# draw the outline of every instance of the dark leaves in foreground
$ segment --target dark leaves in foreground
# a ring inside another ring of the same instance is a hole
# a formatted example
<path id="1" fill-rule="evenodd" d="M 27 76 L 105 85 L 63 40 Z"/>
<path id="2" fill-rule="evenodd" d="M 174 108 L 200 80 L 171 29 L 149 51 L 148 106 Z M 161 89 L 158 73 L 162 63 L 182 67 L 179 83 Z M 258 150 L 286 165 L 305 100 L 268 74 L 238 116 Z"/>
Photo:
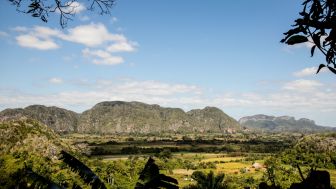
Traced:
<path id="1" fill-rule="evenodd" d="M 15 174 L 15 186 L 12 187 L 15 188 L 33 188 L 31 189 L 40 188 L 59 189 L 63 189 L 65 188 L 55 183 L 48 178 L 40 175 L 32 170 L 31 168 L 26 167 L 23 169 L 19 169 Z"/>
<path id="2" fill-rule="evenodd" d="M 284 33 L 285 37 L 280 41 L 289 45 L 293 45 L 308 42 L 313 44 L 311 48 L 311 56 L 313 56 L 316 48 L 318 48 L 325 57 L 326 64 L 321 64 L 316 72 L 319 73 L 322 68 L 327 67 L 332 73 L 336 74 L 336 27 L 335 23 L 336 19 L 336 0 L 304 0 L 303 4 L 303 10 L 299 13 L 301 17 L 295 20 L 295 25 L 294 23 L 293 28 Z"/>
<path id="3" fill-rule="evenodd" d="M 55 183 L 48 179 L 36 173 L 29 169 L 26 169 L 26 173 L 27 177 L 28 177 L 33 180 L 33 182 L 31 186 L 29 187 L 34 188 L 41 188 L 58 189 L 64 189 L 64 188 Z"/>
<path id="4" fill-rule="evenodd" d="M 157 165 L 155 163 L 154 159 L 150 158 L 149 158 L 144 168 L 140 174 L 139 179 L 135 187 L 137 189 L 154 189 L 161 188 L 172 189 L 176 189 L 180 188 L 176 185 L 178 184 L 177 180 L 171 177 L 159 173 L 159 169 Z"/>
<path id="5" fill-rule="evenodd" d="M 17 11 L 31 15 L 32 17 L 39 18 L 44 22 L 47 22 L 50 14 L 59 16 L 59 23 L 62 28 L 66 27 L 68 20 L 72 20 L 72 19 L 78 11 L 76 9 L 80 6 L 80 2 L 83 1 L 81 4 L 85 4 L 83 0 L 72 0 L 67 1 L 57 0 L 8 0 L 11 4 L 15 6 Z M 98 10 L 99 14 L 103 15 L 104 14 L 110 14 L 110 12 L 115 3 L 115 0 L 87 0 L 87 9 L 93 11 Z"/>
<path id="6" fill-rule="evenodd" d="M 104 184 L 94 172 L 88 167 L 76 158 L 70 154 L 64 151 L 61 151 L 61 158 L 59 158 L 70 167 L 73 171 L 77 172 L 84 181 L 86 183 L 92 186 L 93 189 L 106 189 L 106 187 Z"/>

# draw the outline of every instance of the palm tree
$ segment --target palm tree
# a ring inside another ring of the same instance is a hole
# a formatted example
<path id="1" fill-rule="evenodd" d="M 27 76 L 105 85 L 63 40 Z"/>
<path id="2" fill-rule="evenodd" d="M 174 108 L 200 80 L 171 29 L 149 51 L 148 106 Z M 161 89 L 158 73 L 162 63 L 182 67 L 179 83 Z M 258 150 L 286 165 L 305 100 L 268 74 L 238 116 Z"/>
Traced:
<path id="1" fill-rule="evenodd" d="M 191 177 L 198 183 L 190 185 L 189 186 L 185 188 L 190 189 L 226 189 L 227 187 L 225 183 L 224 182 L 224 174 L 222 173 L 215 175 L 213 171 L 211 171 L 207 174 L 203 173 L 205 172 L 198 171 L 194 171 Z"/>

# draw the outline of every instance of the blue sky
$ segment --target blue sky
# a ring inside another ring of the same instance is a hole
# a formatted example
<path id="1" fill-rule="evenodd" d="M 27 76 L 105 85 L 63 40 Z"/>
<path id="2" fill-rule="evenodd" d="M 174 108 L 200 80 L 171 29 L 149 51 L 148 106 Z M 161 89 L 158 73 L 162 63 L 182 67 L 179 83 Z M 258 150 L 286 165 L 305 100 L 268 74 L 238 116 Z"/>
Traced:
<path id="1" fill-rule="evenodd" d="M 301 9 L 300 1 L 285 0 L 281 1 L 227 1 L 215 0 L 206 2 L 186 0 L 161 1 L 153 0 L 140 1 L 118 0 L 110 16 L 104 16 L 85 10 L 85 4 L 78 4 L 76 17 L 63 30 L 58 24 L 58 15 L 51 16 L 48 23 L 44 23 L 39 20 L 18 12 L 6 1 L 0 1 L 0 17 L 4 18 L 0 24 L 0 66 L 1 70 L 0 81 L 0 109 L 22 107 L 32 104 L 54 105 L 80 112 L 101 101 L 110 100 L 138 101 L 170 107 L 180 107 L 187 111 L 194 108 L 202 108 L 206 106 L 216 106 L 237 119 L 243 116 L 256 114 L 287 115 L 312 119 L 321 125 L 336 126 L 336 93 L 335 76 L 327 72 L 315 75 L 316 67 L 323 62 L 323 57 L 318 54 L 310 59 L 309 43 L 291 47 L 281 44 L 282 33 L 288 30 Z"/>

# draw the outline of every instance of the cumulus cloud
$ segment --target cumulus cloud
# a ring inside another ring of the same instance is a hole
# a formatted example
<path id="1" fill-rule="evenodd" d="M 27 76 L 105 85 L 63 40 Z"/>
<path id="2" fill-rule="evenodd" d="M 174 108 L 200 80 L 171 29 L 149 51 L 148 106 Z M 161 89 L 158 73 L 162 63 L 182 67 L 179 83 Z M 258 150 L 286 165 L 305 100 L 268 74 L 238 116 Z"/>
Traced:
<path id="1" fill-rule="evenodd" d="M 135 47 L 136 45 L 137 47 L 137 44 L 132 42 L 123 41 L 123 42 L 116 43 L 111 45 L 107 47 L 107 51 L 112 52 L 132 52 L 136 50 Z"/>
<path id="2" fill-rule="evenodd" d="M 195 93 L 196 94 L 200 94 L 201 89 L 193 85 L 177 84 L 173 84 L 156 81 L 141 81 L 125 79 L 123 80 L 99 80 L 92 82 L 86 80 L 82 80 L 73 83 L 82 87 L 86 87 L 87 90 L 83 91 L 66 91 L 45 95 L 39 95 L 26 93 L 19 91 L 10 91 L 0 90 L 0 104 L 6 108 L 11 107 L 26 106 L 30 104 L 34 104 L 57 105 L 63 107 L 79 107 L 80 112 L 81 111 L 92 106 L 96 103 L 103 101 L 116 100 L 135 101 L 139 101 L 164 105 L 176 106 L 183 101 L 187 103 L 195 103 L 196 100 L 192 100 Z M 194 98 L 198 99 L 198 97 Z"/>
<path id="3" fill-rule="evenodd" d="M 72 2 L 68 2 L 67 5 L 68 5 L 63 11 L 71 13 L 78 14 L 85 10 L 86 10 L 86 9 L 85 5 L 76 1 Z"/>
<path id="4" fill-rule="evenodd" d="M 315 74 L 316 74 L 317 68 L 315 67 L 308 67 L 293 73 L 294 76 L 297 77 L 302 77 L 311 76 Z"/>
<path id="5" fill-rule="evenodd" d="M 95 64 L 108 65 L 113 65 L 120 64 L 124 62 L 124 60 L 122 57 L 118 56 L 114 56 L 110 53 L 102 50 L 91 50 L 87 48 L 83 50 L 82 53 L 85 57 L 89 57 L 93 59 L 93 63 Z"/>
<path id="6" fill-rule="evenodd" d="M 94 23 L 86 25 L 82 25 L 69 29 L 67 34 L 64 34 L 59 36 L 61 39 L 73 42 L 82 44 L 86 46 L 93 47 L 101 45 L 108 42 L 114 42 L 127 41 L 126 37 L 124 35 L 118 34 L 114 34 L 110 33 L 104 25 L 99 23 L 97 24 L 92 24 Z"/>
<path id="7" fill-rule="evenodd" d="M 27 32 L 28 30 L 28 28 L 21 26 L 17 26 L 11 29 L 14 31 L 19 32 Z"/>
<path id="8" fill-rule="evenodd" d="M 49 83 L 54 84 L 59 84 L 63 83 L 63 79 L 62 78 L 52 77 L 54 78 L 50 78 L 49 81 L 48 79 Z"/>
<path id="9" fill-rule="evenodd" d="M 319 68 L 315 67 L 308 67 L 293 73 L 294 76 L 297 77 L 304 77 L 316 75 L 317 69 Z M 319 73 L 325 72 L 328 70 L 324 69 L 321 69 Z"/>
<path id="10" fill-rule="evenodd" d="M 76 27 L 71 28 L 66 31 L 40 26 L 36 26 L 32 28 L 27 28 L 19 26 L 13 29 L 20 33 L 16 38 L 19 45 L 23 47 L 34 48 L 40 50 L 49 50 L 56 49 L 60 47 L 59 45 L 55 43 L 55 40 L 61 40 L 79 44 L 85 46 L 86 48 L 82 50 L 82 54 L 86 57 L 90 59 L 94 64 L 113 65 L 119 64 L 124 62 L 124 58 L 111 53 L 130 52 L 135 51 L 138 44 L 135 42 L 130 41 L 122 34 L 115 34 L 108 31 L 104 24 L 98 23 L 92 23 L 85 25 L 80 25 Z"/>
<path id="11" fill-rule="evenodd" d="M 16 38 L 17 42 L 20 46 L 24 47 L 33 48 L 41 50 L 47 50 L 56 49 L 60 47 L 52 40 L 50 39 L 44 39 L 44 40 L 40 38 L 36 37 L 32 35 L 21 35 L 17 37 Z"/>
<path id="12" fill-rule="evenodd" d="M 32 28 L 28 34 L 22 34 L 25 35 L 29 35 L 34 36 L 40 38 L 56 38 L 75 43 L 81 44 L 85 46 L 91 47 L 95 47 L 105 44 L 103 43 L 116 42 L 118 43 L 123 42 L 128 42 L 125 36 L 121 34 L 116 34 L 110 33 L 104 25 L 100 23 L 96 24 L 92 23 L 85 25 L 81 25 L 68 29 L 67 32 L 60 31 L 60 30 L 42 26 L 36 26 Z"/>
<path id="13" fill-rule="evenodd" d="M 287 90 L 300 91 L 304 92 L 314 90 L 323 85 L 323 84 L 317 81 L 313 80 L 308 80 L 301 79 L 297 80 L 291 81 L 287 83 L 283 86 L 283 89 Z"/>
<path id="14" fill-rule="evenodd" d="M 4 89 L 0 89 L 0 108 L 16 107 L 20 107 L 32 104 L 56 105 L 78 111 L 82 111 L 91 107 L 95 104 L 102 101 L 122 100 L 125 101 L 139 101 L 151 104 L 159 104 L 163 106 L 184 108 L 186 110 L 208 106 L 215 106 L 221 108 L 230 115 L 230 110 L 237 110 L 240 112 L 263 113 L 270 114 L 270 112 L 281 112 L 284 114 L 292 115 L 292 113 L 306 117 L 312 117 L 319 115 L 323 112 L 324 116 L 328 115 L 333 116 L 336 112 L 336 92 L 333 90 L 318 90 L 320 86 L 325 84 L 309 80 L 299 81 L 301 80 L 292 81 L 279 85 L 277 90 L 266 92 L 220 93 L 210 92 L 206 89 L 199 86 L 180 83 L 172 83 L 150 80 L 118 79 L 112 80 L 100 80 L 92 81 L 84 79 L 72 82 L 73 88 L 78 90 L 64 91 L 56 93 L 42 95 L 40 94 L 30 94 L 19 91 L 4 91 Z M 301 85 L 309 89 L 304 92 L 295 89 Z M 242 117 L 242 113 L 238 114 Z"/>

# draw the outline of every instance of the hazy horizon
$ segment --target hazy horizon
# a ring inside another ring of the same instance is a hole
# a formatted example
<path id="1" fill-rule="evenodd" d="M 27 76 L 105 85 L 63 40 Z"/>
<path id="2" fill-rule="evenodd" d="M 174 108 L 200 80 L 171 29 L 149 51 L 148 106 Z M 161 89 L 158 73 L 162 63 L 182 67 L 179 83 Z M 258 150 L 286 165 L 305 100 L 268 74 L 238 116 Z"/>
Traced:
<path id="1" fill-rule="evenodd" d="M 239 121 L 239 119 L 243 118 L 243 117 L 260 115 L 264 115 L 277 117 L 281 117 L 285 116 L 294 117 L 295 120 L 304 119 L 310 119 L 307 117 L 297 117 L 289 115 L 274 115 L 262 113 L 257 113 L 259 114 L 247 115 L 240 117 L 235 117 L 231 116 L 236 120 Z M 179 107 L 163 106 L 159 104 L 150 104 L 149 102 L 149 105 L 158 105 L 163 108 L 177 108 L 181 109 L 185 112 L 186 112 L 197 109 L 203 109 L 210 106 L 199 107 L 199 108 L 188 109 L 184 109 Z M 69 109 L 64 107 L 51 105 L 46 107 L 56 107 L 61 108 L 75 112 L 80 114 L 87 110 L 88 110 L 94 107 L 96 104 L 93 105 L 80 111 L 76 110 Z M 39 104 L 32 104 L 27 106 L 21 107 L 13 107 L 13 109 L 18 108 L 25 108 L 29 106 L 37 105 L 41 105 L 45 106 L 47 105 Z M 330 125 L 321 125 L 314 120 L 317 125 L 321 126 L 332 127 L 336 127 L 336 126 Z M 138 101 L 122 101 L 125 102 L 140 102 Z M 225 113 L 226 113 L 224 109 L 219 108 L 220 109 Z M 3 109 L 0 109 L 0 111 L 7 109 L 7 108 Z M 101 101 L 104 102 L 108 102 L 106 101 Z M 143 103 L 145 102 L 141 102 L 139 103 Z M 209 107 L 213 107 L 215 106 L 211 106 Z M 97 102 L 100 103 L 102 102 Z M 230 116 L 232 115 L 227 115 Z M 219 107 L 215 107 L 217 108 Z"/>

